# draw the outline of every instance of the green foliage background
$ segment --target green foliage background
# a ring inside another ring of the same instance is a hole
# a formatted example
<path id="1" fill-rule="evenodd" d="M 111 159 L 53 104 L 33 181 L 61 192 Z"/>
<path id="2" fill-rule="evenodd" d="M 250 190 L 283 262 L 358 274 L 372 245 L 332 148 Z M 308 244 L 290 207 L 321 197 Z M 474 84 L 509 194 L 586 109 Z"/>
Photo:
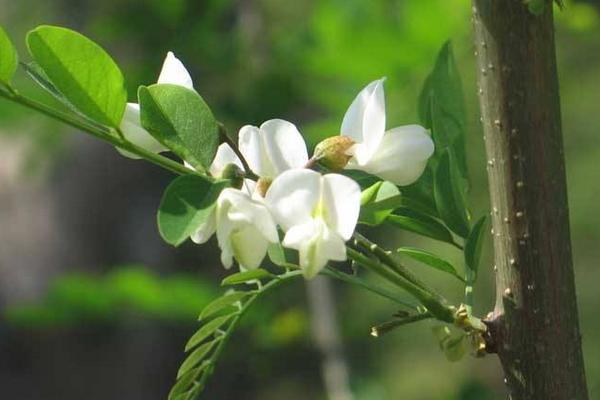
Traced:
<path id="1" fill-rule="evenodd" d="M 467 97 L 467 159 L 473 184 L 468 199 L 480 215 L 488 209 L 485 163 L 477 102 L 468 5 L 462 0 L 312 0 L 293 2 L 285 0 L 174 0 L 38 1 L 0 2 L 0 25 L 5 27 L 23 58 L 25 32 L 39 24 L 57 24 L 78 30 L 107 48 L 124 72 L 130 100 L 134 99 L 138 85 L 154 83 L 166 52 L 172 49 L 191 72 L 196 89 L 231 131 L 248 122 L 257 125 L 268 118 L 279 117 L 294 121 L 313 146 L 323 137 L 337 134 L 344 111 L 360 88 L 372 80 L 385 75 L 389 127 L 417 122 L 417 98 L 424 79 L 432 67 L 438 48 L 451 37 Z M 186 335 L 193 330 L 195 313 L 209 300 L 223 274 L 212 243 L 212 250 L 186 245 L 175 254 L 157 261 L 136 259 L 131 254 L 97 258 L 97 263 L 147 262 L 146 269 L 101 268 L 106 274 L 68 275 L 40 292 L 34 304 L 9 303 L 3 309 L 1 322 L 12 335 L 24 337 L 25 346 L 52 345 L 38 337 L 85 329 L 95 333 L 114 325 L 166 326 L 178 332 L 167 347 L 175 354 L 171 364 L 155 366 L 165 384 L 144 398 L 163 398 L 181 360 Z M 586 366 L 592 398 L 600 394 L 600 339 L 595 333 L 600 327 L 595 317 L 600 301 L 597 293 L 600 228 L 598 147 L 600 59 L 600 22 L 598 1 L 567 2 L 563 11 L 557 11 L 557 39 L 573 241 Z M 394 310 L 380 300 L 351 288 L 336 286 L 339 317 L 356 399 L 503 399 L 502 379 L 494 357 L 449 364 L 438 350 L 427 323 L 409 326 L 376 341 L 368 336 L 369 326 L 386 319 Z M 319 358 L 311 343 L 302 285 L 296 284 L 266 298 L 250 315 L 243 331 L 234 340 L 210 386 L 206 398 L 267 399 L 318 399 L 324 396 L 319 374 Z M 89 151 L 106 145 L 78 146 L 72 131 L 5 102 L 0 102 L 0 141 L 25 140 L 30 144 L 18 175 L 24 181 L 43 178 L 50 189 L 64 170 L 77 168 L 77 152 Z M 486 314 L 494 299 L 488 241 L 476 291 L 476 312 Z M 419 246 L 460 257 L 450 246 L 433 242 L 426 244 L 407 234 L 381 232 L 381 240 L 391 245 Z M 53 375 L 59 387 L 74 379 L 111 385 L 111 376 L 79 370 L 77 377 L 67 376 L 68 367 L 59 365 Z M 421 271 L 427 280 L 460 296 L 459 284 L 434 271 Z M 0 386 L 19 394 L 19 385 L 12 385 L 13 364 L 0 364 Z M 140 355 L 147 365 L 158 363 L 149 345 Z M 167 181 L 151 167 L 142 171 L 147 180 Z M 123 174 L 137 162 L 113 157 Z M 57 389 L 45 394 L 62 393 L 64 399 L 75 398 L 76 390 Z M 150 207 L 135 216 L 154 221 L 154 210 Z M 82 172 L 73 176 L 83 184 L 93 178 Z M 55 269 L 77 271 L 78 265 L 62 265 Z M 117 365 L 125 355 L 114 353 L 111 361 Z M 160 188 L 149 198 L 158 206 Z M 110 207 L 98 205 L 100 212 L 111 214 Z M 131 380 L 132 393 L 142 383 Z M 26 84 L 22 73 L 16 81 Z M 175 277 L 184 269 L 186 278 Z M 119 240 L 117 234 L 104 240 Z M 111 197 L 109 190 L 98 195 Z"/>

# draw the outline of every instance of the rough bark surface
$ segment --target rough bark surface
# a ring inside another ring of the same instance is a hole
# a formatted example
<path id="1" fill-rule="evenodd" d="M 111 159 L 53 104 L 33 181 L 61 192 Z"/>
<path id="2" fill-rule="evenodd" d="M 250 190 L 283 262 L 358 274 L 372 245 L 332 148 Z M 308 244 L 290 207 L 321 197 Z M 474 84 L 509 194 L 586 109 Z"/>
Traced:
<path id="1" fill-rule="evenodd" d="M 512 400 L 588 400 L 581 347 L 571 251 L 566 184 L 551 2 L 540 16 L 536 16 L 529 12 L 523 0 L 473 0 L 473 15 L 480 101 L 487 154 L 487 166 L 491 197 L 497 292 L 496 308 L 488 323 L 491 329 L 490 351 L 497 352 L 506 375 L 506 381 Z"/>

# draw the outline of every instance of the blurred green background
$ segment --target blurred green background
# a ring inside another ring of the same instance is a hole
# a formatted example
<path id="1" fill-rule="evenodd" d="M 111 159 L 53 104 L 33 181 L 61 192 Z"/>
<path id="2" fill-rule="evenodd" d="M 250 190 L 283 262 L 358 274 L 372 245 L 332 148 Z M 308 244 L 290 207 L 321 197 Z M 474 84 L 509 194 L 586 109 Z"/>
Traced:
<path id="1" fill-rule="evenodd" d="M 195 319 L 201 307 L 220 292 L 218 283 L 224 275 L 215 243 L 200 247 L 189 243 L 176 250 L 161 242 L 155 224 L 155 213 L 162 191 L 172 177 L 155 167 L 120 157 L 114 150 L 55 122 L 0 100 L 0 388 L 5 399 L 164 399 L 183 356 L 183 345 L 196 326 Z M 0 0 L 0 23 L 13 38 L 23 59 L 28 59 L 23 38 L 28 30 L 40 24 L 62 25 L 78 30 L 106 47 L 125 72 L 131 101 L 138 85 L 155 81 L 166 52 L 172 49 L 192 73 L 196 88 L 230 130 L 276 117 L 294 121 L 312 146 L 322 137 L 337 134 L 343 113 L 358 91 L 370 81 L 385 75 L 388 127 L 417 122 L 416 101 L 422 83 L 444 41 L 451 38 L 464 83 L 470 122 L 467 151 L 473 184 L 470 201 L 477 217 L 488 209 L 485 162 L 475 87 L 475 71 L 468 2 L 461 0 L 201 0 L 102 0 Z M 600 396 L 600 327 L 596 316 L 600 300 L 596 287 L 600 277 L 597 262 L 600 257 L 599 147 L 596 143 L 600 121 L 600 1 L 568 1 L 563 11 L 557 11 L 557 42 L 575 264 L 585 356 L 591 399 Z M 484 400 L 505 398 L 502 375 L 495 357 L 447 363 L 430 332 L 433 324 L 424 322 L 375 339 L 368 335 L 371 326 L 387 319 L 395 310 L 391 303 L 336 283 L 332 286 L 353 399 L 361 400 L 406 399 Z M 262 299 L 229 345 L 203 397 L 209 399 L 327 399 L 320 370 L 322 357 L 311 335 L 311 319 L 304 285 L 300 281 Z M 418 245 L 443 254 L 460 264 L 460 255 L 451 248 L 395 231 L 369 232 L 387 244 Z M 492 306 L 494 293 L 488 242 L 487 262 L 476 289 L 476 311 L 484 315 Z M 460 302 L 461 288 L 433 271 L 417 271 L 452 299 Z M 21 74 L 16 83 L 25 93 L 52 102 Z"/>

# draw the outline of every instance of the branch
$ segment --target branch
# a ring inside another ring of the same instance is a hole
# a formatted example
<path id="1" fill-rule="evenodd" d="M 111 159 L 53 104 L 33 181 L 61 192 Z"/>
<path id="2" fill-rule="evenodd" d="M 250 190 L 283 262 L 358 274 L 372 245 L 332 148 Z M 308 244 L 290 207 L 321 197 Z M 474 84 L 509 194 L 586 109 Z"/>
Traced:
<path id="1" fill-rule="evenodd" d="M 21 95 L 14 89 L 8 86 L 5 88 L 0 88 L 0 96 L 10 101 L 38 112 L 58 121 L 82 131 L 88 134 L 147 160 L 152 163 L 177 174 L 183 175 L 196 173 L 181 164 L 166 157 L 148 151 L 135 145 L 130 142 L 123 139 L 118 133 L 118 131 L 107 127 L 102 127 L 74 117 L 70 114 L 57 110 L 37 101 Z"/>

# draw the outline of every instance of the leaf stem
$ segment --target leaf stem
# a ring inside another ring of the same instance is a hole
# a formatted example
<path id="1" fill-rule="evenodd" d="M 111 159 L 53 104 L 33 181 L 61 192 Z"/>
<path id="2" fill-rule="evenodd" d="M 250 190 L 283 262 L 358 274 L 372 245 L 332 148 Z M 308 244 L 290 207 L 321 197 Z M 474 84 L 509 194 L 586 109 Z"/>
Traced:
<path id="1" fill-rule="evenodd" d="M 465 288 L 464 301 L 466 309 L 467 309 L 468 315 L 472 315 L 473 300 L 473 295 L 474 275 L 470 268 L 466 269 L 465 279 L 466 283 Z"/>
<path id="2" fill-rule="evenodd" d="M 394 294 L 389 292 L 383 288 L 379 287 L 368 282 L 363 279 L 342 272 L 329 267 L 327 267 L 321 271 L 321 274 L 347 283 L 361 287 L 369 291 L 403 306 L 416 311 L 418 306 L 406 300 L 400 298 Z"/>
<path id="3" fill-rule="evenodd" d="M 161 155 L 153 153 L 141 148 L 126 140 L 118 134 L 118 130 L 115 130 L 108 127 L 102 127 L 94 125 L 74 117 L 67 113 L 57 110 L 37 101 L 21 95 L 12 87 L 8 86 L 0 88 L 0 96 L 8 100 L 38 112 L 72 127 L 138 156 L 145 159 L 154 164 L 177 174 L 183 175 L 188 174 L 194 174 L 196 173 L 177 162 Z"/>
<path id="4" fill-rule="evenodd" d="M 406 267 L 401 264 L 392 256 L 391 252 L 387 251 L 358 232 L 355 232 L 353 236 L 356 243 L 377 257 L 382 262 L 388 266 L 408 281 L 425 290 L 433 292 L 428 286 L 417 277 Z"/>
<path id="5" fill-rule="evenodd" d="M 375 337 L 379 337 L 401 326 L 435 317 L 429 312 L 417 314 L 402 318 L 396 319 L 382 323 L 371 328 L 371 335 Z"/>
<path id="6" fill-rule="evenodd" d="M 351 247 L 347 247 L 347 253 L 349 258 L 398 286 L 406 291 L 418 300 L 438 319 L 445 322 L 454 323 L 454 307 L 447 305 L 445 300 L 439 296 L 415 284 L 404 277 L 391 270 L 383 263 L 378 259 L 372 259 Z"/>

